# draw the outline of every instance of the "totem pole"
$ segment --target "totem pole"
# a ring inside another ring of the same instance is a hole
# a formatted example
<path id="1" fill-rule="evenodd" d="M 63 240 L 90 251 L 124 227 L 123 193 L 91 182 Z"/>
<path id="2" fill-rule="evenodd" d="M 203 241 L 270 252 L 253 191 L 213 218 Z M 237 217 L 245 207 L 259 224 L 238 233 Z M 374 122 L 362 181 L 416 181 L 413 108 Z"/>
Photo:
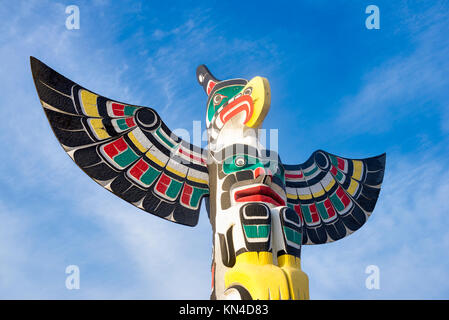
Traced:
<path id="1" fill-rule="evenodd" d="M 282 164 L 278 154 L 265 148 L 260 144 L 259 129 L 270 107 L 271 98 L 268 80 L 258 76 L 251 80 L 237 79 L 218 81 L 203 64 L 197 68 L 197 80 L 207 94 L 206 119 L 209 146 L 206 150 L 192 145 L 173 134 L 153 109 L 119 102 L 97 95 L 62 76 L 35 58 L 31 57 L 31 68 L 38 95 L 53 131 L 63 148 L 76 164 L 97 183 L 138 208 L 165 219 L 188 226 L 196 226 L 203 197 L 213 231 L 212 286 L 211 299 L 309 299 L 308 277 L 301 269 L 301 245 L 321 244 L 338 240 L 352 233 L 362 226 L 373 211 L 379 194 L 385 167 L 385 154 L 375 157 L 356 160 L 339 157 L 321 150 L 316 151 L 304 164 L 292 165 Z"/>

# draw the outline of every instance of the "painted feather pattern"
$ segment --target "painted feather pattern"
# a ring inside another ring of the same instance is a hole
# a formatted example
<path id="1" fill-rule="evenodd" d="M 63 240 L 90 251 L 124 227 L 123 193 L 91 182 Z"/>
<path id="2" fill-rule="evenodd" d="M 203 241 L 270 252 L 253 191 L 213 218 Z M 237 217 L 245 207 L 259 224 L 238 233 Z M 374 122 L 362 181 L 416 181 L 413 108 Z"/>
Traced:
<path id="1" fill-rule="evenodd" d="M 128 202 L 152 214 L 174 222 L 194 227 L 198 221 L 201 200 L 209 194 L 208 181 L 208 173 L 203 149 L 195 147 L 176 136 L 169 130 L 155 110 L 148 108 L 115 101 L 96 94 L 78 85 L 59 74 L 35 58 L 31 58 L 33 76 L 37 91 L 46 115 L 55 135 L 66 152 L 83 171 L 102 186 Z"/>
<path id="2" fill-rule="evenodd" d="M 338 240 L 354 232 L 364 224 L 374 209 L 380 190 L 383 179 L 386 158 L 385 154 L 375 157 L 356 160 L 339 157 L 318 149 L 305 163 L 298 165 L 284 165 L 285 171 L 287 199 L 288 205 L 298 213 L 302 219 L 304 227 L 303 238 L 303 244 L 319 244 Z"/>

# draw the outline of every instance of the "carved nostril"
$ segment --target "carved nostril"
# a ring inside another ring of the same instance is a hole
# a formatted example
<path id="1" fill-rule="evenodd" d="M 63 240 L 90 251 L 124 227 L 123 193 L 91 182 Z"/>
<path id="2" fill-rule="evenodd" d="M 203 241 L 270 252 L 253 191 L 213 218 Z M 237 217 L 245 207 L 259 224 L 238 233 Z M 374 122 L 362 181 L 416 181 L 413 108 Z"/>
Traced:
<path id="1" fill-rule="evenodd" d="M 254 177 L 256 180 L 259 176 L 263 176 L 264 178 L 269 177 L 270 177 L 270 181 L 272 177 L 272 173 L 270 169 L 266 169 L 261 167 L 259 167 L 254 170 Z"/>
<path id="2" fill-rule="evenodd" d="M 261 167 L 259 167 L 255 169 L 254 172 L 254 177 L 256 180 L 259 176 L 264 175 L 265 175 L 265 169 Z"/>

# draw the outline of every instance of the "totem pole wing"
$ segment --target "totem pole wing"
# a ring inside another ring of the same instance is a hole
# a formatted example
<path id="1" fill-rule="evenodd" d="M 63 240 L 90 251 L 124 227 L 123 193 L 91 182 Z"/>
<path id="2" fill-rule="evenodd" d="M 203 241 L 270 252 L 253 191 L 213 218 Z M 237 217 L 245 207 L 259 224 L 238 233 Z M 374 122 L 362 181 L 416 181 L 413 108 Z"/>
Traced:
<path id="1" fill-rule="evenodd" d="M 171 221 L 194 227 L 198 222 L 201 199 L 209 194 L 208 181 L 208 173 L 203 149 L 193 146 L 172 133 L 154 109 L 114 101 L 96 94 L 80 86 L 59 74 L 35 58 L 31 56 L 31 67 L 36 89 L 45 112 L 54 133 L 65 151 L 85 173 L 102 186 L 126 201 L 145 211 Z"/>
<path id="2" fill-rule="evenodd" d="M 386 153 L 375 157 L 355 160 L 339 157 L 318 149 L 305 163 L 298 165 L 284 165 L 288 205 L 296 211 L 302 218 L 304 225 L 303 244 L 320 244 L 338 240 L 354 232 L 364 224 L 374 209 L 380 190 L 384 174 Z"/>

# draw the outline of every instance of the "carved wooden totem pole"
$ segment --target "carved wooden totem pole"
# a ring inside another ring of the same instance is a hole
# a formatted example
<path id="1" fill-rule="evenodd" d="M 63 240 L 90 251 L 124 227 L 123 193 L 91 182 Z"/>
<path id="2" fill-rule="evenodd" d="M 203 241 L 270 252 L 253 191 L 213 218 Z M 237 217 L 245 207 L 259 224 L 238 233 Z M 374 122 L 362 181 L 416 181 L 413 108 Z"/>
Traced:
<path id="1" fill-rule="evenodd" d="M 259 142 L 258 131 L 270 107 L 270 88 L 266 78 L 256 77 L 249 81 L 242 79 L 218 81 L 204 65 L 197 67 L 197 80 L 208 96 L 206 107 L 206 123 L 209 143 L 207 151 L 192 145 L 173 134 L 153 109 L 114 101 L 96 94 L 67 79 L 32 56 L 31 67 L 38 95 L 54 133 L 64 149 L 80 168 L 100 185 L 137 207 L 165 219 L 188 226 L 195 226 L 198 221 L 201 201 L 204 197 L 213 232 L 212 299 L 309 299 L 308 276 L 301 270 L 300 255 L 302 245 L 321 244 L 338 240 L 359 229 L 374 210 L 383 178 L 386 154 L 371 158 L 356 160 L 339 157 L 318 149 L 304 164 L 283 165 L 277 153 L 265 149 Z"/>

